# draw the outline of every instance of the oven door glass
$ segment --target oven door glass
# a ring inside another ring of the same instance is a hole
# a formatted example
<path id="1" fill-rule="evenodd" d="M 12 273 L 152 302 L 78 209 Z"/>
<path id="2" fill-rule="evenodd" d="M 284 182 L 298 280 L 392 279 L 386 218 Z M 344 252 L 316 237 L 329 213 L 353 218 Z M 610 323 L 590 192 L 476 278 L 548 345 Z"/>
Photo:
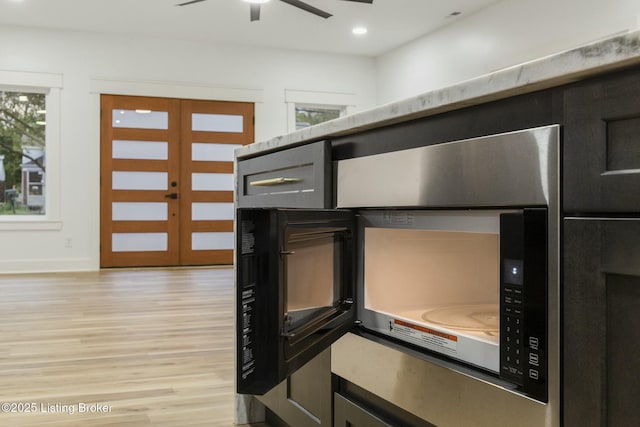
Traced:
<path id="1" fill-rule="evenodd" d="M 352 319 L 355 312 L 353 301 L 353 235 L 355 224 L 316 221 L 313 225 L 303 220 L 297 221 L 293 212 L 285 226 L 282 255 L 282 271 L 283 317 L 282 324 L 283 350 L 285 360 L 306 359 L 316 351 L 309 351 L 311 347 L 320 348 L 317 344 L 321 341 L 326 341 L 328 336 L 333 336 L 335 330 L 342 330 L 345 325 L 345 319 Z"/>
<path id="2" fill-rule="evenodd" d="M 285 269 L 285 285 L 286 291 L 284 332 L 287 334 L 316 319 L 324 317 L 340 304 L 342 283 L 342 278 L 340 273 L 343 269 L 343 250 L 346 228 L 326 228 L 317 229 L 305 228 L 299 228 L 289 229 L 284 251 Z"/>

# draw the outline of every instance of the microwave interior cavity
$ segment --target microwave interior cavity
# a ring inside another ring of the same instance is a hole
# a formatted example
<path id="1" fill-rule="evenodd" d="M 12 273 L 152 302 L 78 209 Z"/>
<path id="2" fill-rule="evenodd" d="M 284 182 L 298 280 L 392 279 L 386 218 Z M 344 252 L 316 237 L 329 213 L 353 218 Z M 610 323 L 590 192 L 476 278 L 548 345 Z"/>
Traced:
<path id="1" fill-rule="evenodd" d="M 541 350 L 546 335 L 546 208 L 533 209 L 449 211 L 398 210 L 360 211 L 359 230 L 361 248 L 359 270 L 363 327 L 485 370 L 518 386 L 543 377 L 545 355 Z M 524 341 L 532 339 L 538 343 L 537 350 Z M 529 364 L 529 360 L 537 360 L 536 367 Z"/>

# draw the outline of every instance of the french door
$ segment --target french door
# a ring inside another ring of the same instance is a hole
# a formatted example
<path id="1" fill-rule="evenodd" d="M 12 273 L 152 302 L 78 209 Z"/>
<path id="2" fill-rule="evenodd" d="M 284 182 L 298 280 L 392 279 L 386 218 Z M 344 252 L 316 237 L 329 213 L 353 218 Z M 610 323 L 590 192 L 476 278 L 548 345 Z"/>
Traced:
<path id="1" fill-rule="evenodd" d="M 187 100 L 164 98 L 101 95 L 101 267 L 227 264 L 233 263 L 233 149 L 253 142 L 253 104 L 249 103 Z"/>

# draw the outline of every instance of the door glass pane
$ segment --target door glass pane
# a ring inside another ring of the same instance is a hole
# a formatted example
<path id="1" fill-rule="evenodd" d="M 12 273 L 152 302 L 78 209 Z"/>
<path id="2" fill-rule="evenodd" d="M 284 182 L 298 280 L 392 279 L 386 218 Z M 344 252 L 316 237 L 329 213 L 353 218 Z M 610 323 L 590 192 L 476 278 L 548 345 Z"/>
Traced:
<path id="1" fill-rule="evenodd" d="M 340 261 L 341 240 L 339 234 L 329 233 L 318 233 L 317 230 L 300 228 L 296 230 L 296 234 L 289 235 L 285 250 L 291 253 L 286 257 L 285 264 L 287 285 L 286 305 L 285 309 L 288 317 L 288 327 L 295 328 L 329 307 L 336 301 L 335 288 L 336 268 L 342 268 L 335 263 Z"/>
<path id="2" fill-rule="evenodd" d="M 205 220 L 232 220 L 234 217 L 234 208 L 233 203 L 192 203 L 192 221 Z"/>
<path id="3" fill-rule="evenodd" d="M 234 187 L 233 178 L 233 174 L 211 173 L 192 173 L 192 191 L 233 191 Z"/>
<path id="4" fill-rule="evenodd" d="M 156 160 L 168 160 L 168 142 L 152 141 L 114 140 L 112 144 L 112 158 L 117 159 L 133 159 Z"/>
<path id="5" fill-rule="evenodd" d="M 112 251 L 115 252 L 151 251 L 167 251 L 168 245 L 168 237 L 167 233 L 112 233 Z"/>
<path id="6" fill-rule="evenodd" d="M 204 143 L 192 143 L 192 161 L 234 161 L 234 150 L 242 145 L 237 144 L 226 144 Z"/>
<path id="7" fill-rule="evenodd" d="M 164 130 L 168 129 L 168 112 L 144 110 L 135 110 L 113 109 L 112 112 L 112 126 L 115 128 L 127 128 L 150 129 L 157 129 Z"/>
<path id="8" fill-rule="evenodd" d="M 112 205 L 112 221 L 166 221 L 168 218 L 168 204 L 164 202 L 155 203 L 131 202 L 114 202 Z"/>
<path id="9" fill-rule="evenodd" d="M 216 250 L 233 249 L 234 245 L 234 232 L 197 232 L 192 234 L 192 250 Z"/>
<path id="10" fill-rule="evenodd" d="M 194 113 L 192 115 L 192 131 L 222 132 L 241 133 L 243 132 L 243 115 L 210 114 Z"/>
<path id="11" fill-rule="evenodd" d="M 112 174 L 112 190 L 167 190 L 168 186 L 168 172 L 135 172 L 113 171 Z"/>

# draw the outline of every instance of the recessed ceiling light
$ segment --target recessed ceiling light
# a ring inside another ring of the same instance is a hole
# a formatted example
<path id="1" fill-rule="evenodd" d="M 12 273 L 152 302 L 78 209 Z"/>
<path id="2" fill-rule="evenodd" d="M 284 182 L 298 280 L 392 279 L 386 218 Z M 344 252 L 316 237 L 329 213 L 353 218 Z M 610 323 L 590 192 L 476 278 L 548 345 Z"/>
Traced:
<path id="1" fill-rule="evenodd" d="M 360 27 L 355 27 L 352 29 L 352 33 L 356 35 L 362 35 L 367 34 L 368 31 L 366 27 L 358 26 Z"/>
<path id="2" fill-rule="evenodd" d="M 258 4 L 262 4 L 266 3 L 271 0 L 243 0 L 248 3 Z"/>

